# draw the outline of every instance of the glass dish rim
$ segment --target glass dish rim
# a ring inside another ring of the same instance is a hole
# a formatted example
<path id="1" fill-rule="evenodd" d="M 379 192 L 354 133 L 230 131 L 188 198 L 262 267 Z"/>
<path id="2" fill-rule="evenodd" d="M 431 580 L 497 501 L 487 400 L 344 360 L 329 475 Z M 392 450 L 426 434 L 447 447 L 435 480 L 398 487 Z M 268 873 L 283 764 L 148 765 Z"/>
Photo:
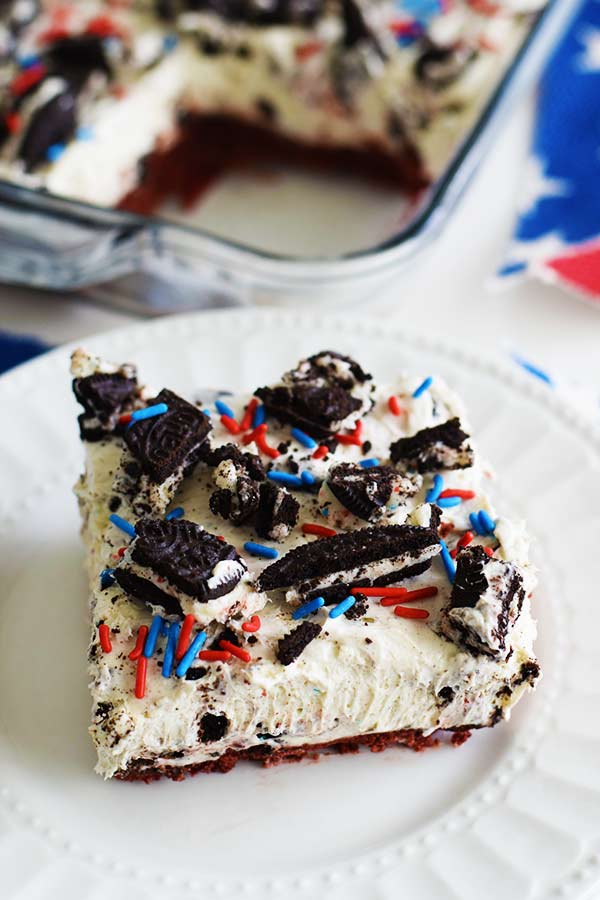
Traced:
<path id="1" fill-rule="evenodd" d="M 532 44 L 536 42 L 557 9 L 570 4 L 570 0 L 548 0 L 545 6 L 534 13 L 534 19 L 515 52 L 510 63 L 481 110 L 477 118 L 460 143 L 441 176 L 426 190 L 427 199 L 411 221 L 394 234 L 374 245 L 333 256 L 307 256 L 299 257 L 267 250 L 216 234 L 207 229 L 180 222 L 174 222 L 158 215 L 146 216 L 75 200 L 0 178 L 0 203 L 43 212 L 76 225 L 78 222 L 86 226 L 113 227 L 122 228 L 123 237 L 145 232 L 181 234 L 212 246 L 214 250 L 234 253 L 252 263 L 293 269 L 311 267 L 323 270 L 337 266 L 362 268 L 361 264 L 376 263 L 382 264 L 408 244 L 427 233 L 434 223 L 435 215 L 455 186 L 455 181 L 488 128 L 504 98 L 525 62 Z"/>

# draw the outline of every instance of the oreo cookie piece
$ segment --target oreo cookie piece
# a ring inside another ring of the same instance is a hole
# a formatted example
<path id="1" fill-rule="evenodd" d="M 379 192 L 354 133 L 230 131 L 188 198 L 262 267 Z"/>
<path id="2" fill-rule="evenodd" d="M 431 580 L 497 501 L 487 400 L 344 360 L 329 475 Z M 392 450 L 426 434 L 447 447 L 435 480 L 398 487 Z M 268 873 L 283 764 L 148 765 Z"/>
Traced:
<path id="1" fill-rule="evenodd" d="M 311 641 L 315 639 L 320 633 L 323 627 L 313 622 L 303 621 L 300 625 L 279 640 L 276 653 L 276 657 L 282 665 L 287 666 L 296 660 L 301 654 Z"/>
<path id="2" fill-rule="evenodd" d="M 287 595 L 289 600 L 298 600 L 316 590 L 320 591 L 333 585 L 381 582 L 387 575 L 397 579 L 402 570 L 419 566 L 427 568 L 433 558 L 441 550 L 436 533 L 430 529 L 407 525 L 388 525 L 367 528 L 339 534 L 295 547 L 263 570 L 258 580 L 261 590 L 289 589 Z"/>
<path id="3" fill-rule="evenodd" d="M 190 521 L 183 519 L 169 521 L 147 517 L 136 522 L 136 537 L 132 543 L 129 553 L 115 570 L 114 575 L 117 582 L 132 595 L 159 605 L 158 597 L 152 589 L 158 590 L 181 603 L 187 596 L 203 604 L 232 592 L 246 573 L 246 567 L 235 548 Z"/>
<path id="4" fill-rule="evenodd" d="M 299 509 L 299 503 L 287 490 L 269 481 L 265 481 L 260 484 L 259 493 L 259 501 L 254 525 L 258 535 L 276 541 L 280 541 L 287 537 L 298 521 Z"/>
<path id="5" fill-rule="evenodd" d="M 475 655 L 482 654 L 495 658 L 505 658 L 510 651 L 509 641 L 510 633 L 520 614 L 525 594 L 522 574 L 514 563 L 487 556 L 482 546 L 470 546 L 458 552 L 457 569 L 449 604 L 442 610 L 439 626 L 440 632 L 447 638 Z"/>
<path id="6" fill-rule="evenodd" d="M 237 525 L 241 524 L 251 518 L 258 510 L 260 495 L 260 483 L 265 480 L 266 475 L 262 462 L 257 455 L 243 452 L 233 444 L 227 444 L 212 451 L 207 455 L 202 457 L 211 465 L 215 465 L 213 479 L 217 487 L 209 499 L 210 508 L 213 513 L 231 521 Z"/>
<path id="7" fill-rule="evenodd" d="M 211 448 L 203 457 L 207 464 L 214 467 L 218 467 L 220 463 L 227 460 L 235 463 L 236 467 L 243 469 L 248 476 L 256 481 L 263 481 L 266 477 L 266 473 L 261 458 L 256 454 L 248 452 L 243 452 L 235 444 L 227 443 L 216 448 Z"/>
<path id="8" fill-rule="evenodd" d="M 425 48 L 414 64 L 415 77 L 423 84 L 435 91 L 447 88 L 461 76 L 465 69 L 475 58 L 477 54 L 473 49 L 459 43 L 449 47 L 443 47 L 428 41 Z"/>
<path id="9" fill-rule="evenodd" d="M 469 436 L 461 427 L 459 418 L 455 417 L 439 425 L 422 429 L 414 435 L 400 439 L 390 445 L 390 456 L 393 463 L 405 470 L 415 470 L 421 474 L 442 469 L 450 469 L 468 468 L 473 464 L 474 455 Z"/>
<path id="10" fill-rule="evenodd" d="M 326 486 L 342 506 L 361 519 L 374 522 L 383 517 L 388 510 L 388 504 L 393 500 L 392 505 L 399 505 L 401 499 L 415 493 L 418 487 L 407 478 L 403 477 L 392 466 L 376 466 L 366 469 L 357 464 L 341 463 L 331 468 L 327 478 Z"/>
<path id="11" fill-rule="evenodd" d="M 45 60 L 51 71 L 64 77 L 79 90 L 93 72 L 99 72 L 103 74 L 109 79 L 113 74 L 105 50 L 105 40 L 99 36 L 90 34 L 82 34 L 65 37 L 55 40 L 45 52 Z"/>
<path id="12" fill-rule="evenodd" d="M 368 383 L 371 379 L 353 359 L 327 350 L 302 361 L 297 368 L 283 375 L 279 385 L 259 388 L 255 393 L 263 402 L 268 413 L 280 421 L 296 425 L 315 438 L 324 439 L 345 426 L 352 427 L 355 421 L 372 407 L 372 402 Z"/>
<path id="13" fill-rule="evenodd" d="M 98 441 L 115 431 L 119 416 L 131 409 L 138 394 L 137 378 L 120 372 L 113 373 L 98 373 L 74 379 L 72 384 L 75 397 L 85 410 L 78 418 L 81 439 L 91 441 Z"/>
<path id="14" fill-rule="evenodd" d="M 161 484 L 171 477 L 187 469 L 198 461 L 202 446 L 211 428 L 209 418 L 197 408 L 169 390 L 163 389 L 156 397 L 148 401 L 148 406 L 164 403 L 168 406 L 168 411 L 160 415 L 136 422 L 124 431 L 124 439 L 129 449 L 140 465 L 143 471 L 154 483 Z"/>
<path id="15" fill-rule="evenodd" d="M 25 130 L 18 152 L 18 157 L 23 161 L 26 172 L 30 172 L 46 161 L 48 149 L 53 145 L 67 143 L 72 137 L 75 131 L 77 123 L 77 91 L 65 81 L 63 88 L 49 100 L 36 108 L 31 117 Z"/>

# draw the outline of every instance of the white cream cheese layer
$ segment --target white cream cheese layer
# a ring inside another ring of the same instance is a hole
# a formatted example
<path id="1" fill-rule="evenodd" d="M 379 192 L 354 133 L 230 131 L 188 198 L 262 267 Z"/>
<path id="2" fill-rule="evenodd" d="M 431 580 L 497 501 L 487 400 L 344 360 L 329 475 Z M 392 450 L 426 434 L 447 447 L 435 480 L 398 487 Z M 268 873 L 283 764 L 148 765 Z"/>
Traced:
<path id="1" fill-rule="evenodd" d="M 359 734 L 415 729 L 426 734 L 442 729 L 486 726 L 507 715 L 528 685 L 527 664 L 531 663 L 536 629 L 529 604 L 536 577 L 528 562 L 527 539 L 523 525 L 498 516 L 487 492 L 492 475 L 476 453 L 472 468 L 443 472 L 444 487 L 475 491 L 476 498 L 442 511 L 442 528 L 451 550 L 469 526 L 469 513 L 484 508 L 498 521 L 493 537 L 476 537 L 474 541 L 493 547 L 496 558 L 515 561 L 520 567 L 526 594 L 521 613 L 508 638 L 512 651 L 508 659 L 498 660 L 470 653 L 436 633 L 440 612 L 449 601 L 451 586 L 438 555 L 427 572 L 403 582 L 408 589 L 435 586 L 438 596 L 415 604 L 430 611 L 428 620 L 403 620 L 372 597 L 364 617 L 329 619 L 327 606 L 309 618 L 323 628 L 292 664 L 284 666 L 276 658 L 278 641 L 296 627 L 291 607 L 281 593 L 258 599 L 243 581 L 235 590 L 248 593 L 228 623 L 251 656 L 250 664 L 233 657 L 228 663 L 195 661 L 192 668 L 206 670 L 192 680 L 161 676 L 164 641 L 149 662 L 145 697 L 134 697 L 135 664 L 128 659 L 140 625 L 149 625 L 154 610 L 128 598 L 117 586 L 99 589 L 99 570 L 116 565 L 118 549 L 130 540 L 108 523 L 108 503 L 115 494 L 114 476 L 123 446 L 118 438 L 87 446 L 86 472 L 76 487 L 82 510 L 92 596 L 93 637 L 90 652 L 90 671 L 95 713 L 91 732 L 98 750 L 98 772 L 108 778 L 136 764 L 182 766 L 209 761 L 229 750 L 241 750 L 267 743 L 273 747 L 321 743 Z M 290 428 L 269 423 L 268 439 L 272 446 L 287 443 L 287 450 L 273 463 L 284 470 L 289 459 L 321 480 L 332 463 L 375 457 L 388 464 L 390 442 L 458 415 L 465 430 L 470 431 L 460 403 L 440 378 L 434 378 L 431 388 L 415 400 L 411 395 L 422 379 L 403 375 L 392 385 L 375 388 L 373 409 L 364 417 L 364 438 L 370 445 L 367 453 L 357 446 L 340 444 L 326 459 L 318 459 L 292 438 Z M 295 546 L 318 539 L 302 533 L 303 523 L 329 524 L 316 493 L 293 491 L 300 504 L 299 522 L 282 543 L 265 542 L 245 526 L 236 527 L 211 512 L 207 501 L 214 488 L 212 469 L 201 464 L 182 483 L 172 504 L 185 509 L 185 516 L 235 545 L 254 576 L 270 562 L 247 554 L 242 545 L 250 539 L 276 547 L 280 556 Z M 420 489 L 406 501 L 409 521 L 427 527 L 431 508 L 424 500 L 434 478 L 425 473 Z M 206 713 L 226 718 L 225 735 L 216 742 L 202 742 L 200 723 Z M 242 450 L 258 451 L 255 446 L 245 447 L 224 428 L 213 408 L 212 445 L 238 441 Z M 103 620 L 111 629 L 113 649 L 109 655 L 101 652 L 96 627 Z M 259 611 L 261 626 L 251 642 L 240 626 L 250 614 Z M 215 609 L 202 618 L 211 639 L 218 637 L 220 616 Z M 226 398 L 239 421 L 249 397 Z M 387 402 L 391 394 L 398 397 L 403 414 L 392 416 Z"/>

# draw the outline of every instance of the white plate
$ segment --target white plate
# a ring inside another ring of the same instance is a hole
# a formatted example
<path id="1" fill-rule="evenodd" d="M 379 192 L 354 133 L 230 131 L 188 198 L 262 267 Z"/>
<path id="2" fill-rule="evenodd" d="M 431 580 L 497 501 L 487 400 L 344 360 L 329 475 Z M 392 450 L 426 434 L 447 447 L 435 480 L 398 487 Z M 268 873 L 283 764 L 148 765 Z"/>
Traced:
<path id="1" fill-rule="evenodd" d="M 56 351 L 0 379 L 1 438 L 0 564 L 0 897 L 4 900 L 119 898 L 300 897 L 312 900 L 481 899 L 580 897 L 600 880 L 600 705 L 599 604 L 600 436 L 545 385 L 463 347 L 415 336 L 383 321 L 263 311 L 163 319 L 90 340 L 87 346 L 117 360 L 134 359 L 150 382 L 189 392 L 195 386 L 250 387 L 273 378 L 300 356 L 329 346 L 354 355 L 381 380 L 404 368 L 444 374 L 466 399 L 481 447 L 495 465 L 518 513 L 529 518 L 542 578 L 535 605 L 540 624 L 539 652 L 546 675 L 536 693 L 522 700 L 510 723 L 474 735 L 462 749 L 441 748 L 418 755 L 401 748 L 265 770 L 245 763 L 226 776 L 198 776 L 183 783 L 131 784 L 104 782 L 93 774 L 94 752 L 87 735 L 89 704 L 86 683 L 86 595 L 76 505 L 70 490 L 82 461 L 68 379 L 66 349 Z"/>

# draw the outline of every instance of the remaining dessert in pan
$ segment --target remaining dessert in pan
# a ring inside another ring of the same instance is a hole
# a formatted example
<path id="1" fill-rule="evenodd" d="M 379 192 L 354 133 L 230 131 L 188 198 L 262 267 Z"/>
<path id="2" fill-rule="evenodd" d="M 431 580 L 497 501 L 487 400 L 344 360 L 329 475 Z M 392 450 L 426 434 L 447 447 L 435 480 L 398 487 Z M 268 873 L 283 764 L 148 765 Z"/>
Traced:
<path id="1" fill-rule="evenodd" d="M 416 189 L 440 175 L 511 61 L 542 0 L 401 0 L 268 0 L 132 0 L 123 4 L 102 0 L 15 0 L 3 4 L 0 13 L 0 177 L 80 200 L 147 213 L 172 194 L 189 203 L 210 179 L 227 167 L 265 160 L 324 165 L 347 172 L 387 178 Z"/>
<path id="2" fill-rule="evenodd" d="M 90 582 L 92 630 L 89 658 L 93 704 L 91 733 L 98 752 L 98 773 L 110 778 L 151 780 L 162 775 L 177 779 L 198 771 L 227 771 L 243 758 L 269 765 L 325 751 L 347 752 L 363 744 L 377 750 L 398 742 L 419 749 L 435 744 L 445 731 L 459 744 L 474 729 L 497 725 L 538 677 L 530 596 L 535 584 L 524 525 L 497 513 L 487 493 L 492 478 L 475 445 L 461 404 L 440 378 L 400 375 L 392 384 L 380 385 L 352 358 L 330 351 L 317 353 L 269 385 L 241 397 L 190 390 L 188 396 L 143 388 L 132 365 L 113 366 L 77 350 L 72 361 L 75 395 L 84 407 L 78 423 L 86 454 L 85 470 L 77 485 Z"/>

